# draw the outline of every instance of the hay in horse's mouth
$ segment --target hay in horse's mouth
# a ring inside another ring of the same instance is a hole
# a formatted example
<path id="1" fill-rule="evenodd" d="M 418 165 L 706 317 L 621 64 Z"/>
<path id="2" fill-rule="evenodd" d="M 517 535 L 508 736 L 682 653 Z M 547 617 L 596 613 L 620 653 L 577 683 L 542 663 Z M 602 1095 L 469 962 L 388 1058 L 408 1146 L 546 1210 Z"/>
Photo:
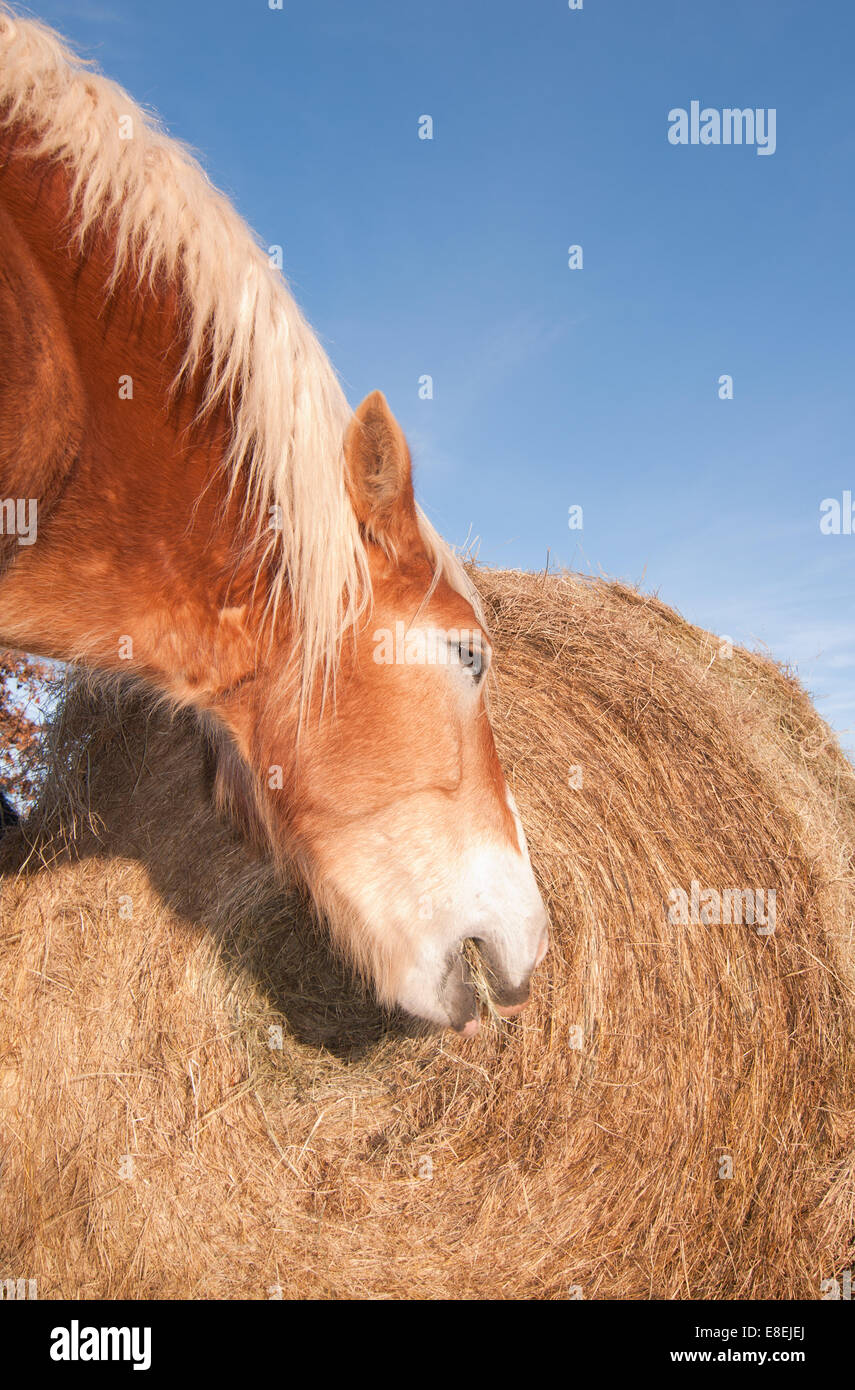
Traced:
<path id="1" fill-rule="evenodd" d="M 479 948 L 479 943 L 474 938 L 466 938 L 462 944 L 461 952 L 470 974 L 470 980 L 476 994 L 479 1006 L 485 1007 L 491 1020 L 498 1025 L 508 1024 L 508 1020 L 499 1013 L 493 997 L 491 975 Z"/>

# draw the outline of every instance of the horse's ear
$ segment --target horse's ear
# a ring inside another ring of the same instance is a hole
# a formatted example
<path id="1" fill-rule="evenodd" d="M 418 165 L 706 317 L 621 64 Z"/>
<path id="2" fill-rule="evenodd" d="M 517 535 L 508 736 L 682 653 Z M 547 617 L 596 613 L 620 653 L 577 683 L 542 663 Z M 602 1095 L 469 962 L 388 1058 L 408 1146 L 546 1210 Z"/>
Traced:
<path id="1" fill-rule="evenodd" d="M 381 391 L 374 391 L 364 399 L 356 411 L 347 432 L 344 445 L 348 490 L 357 519 L 372 539 L 399 547 L 418 535 L 409 450 L 403 434 Z"/>

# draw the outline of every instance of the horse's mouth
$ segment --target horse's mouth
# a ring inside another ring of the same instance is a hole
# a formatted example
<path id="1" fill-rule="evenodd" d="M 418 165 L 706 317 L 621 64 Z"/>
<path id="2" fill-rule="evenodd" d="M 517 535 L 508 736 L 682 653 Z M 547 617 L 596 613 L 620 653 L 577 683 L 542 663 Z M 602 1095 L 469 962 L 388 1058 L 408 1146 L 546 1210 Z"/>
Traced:
<path id="1" fill-rule="evenodd" d="M 529 1002 L 531 977 L 548 950 L 548 935 L 545 931 L 531 971 L 521 982 L 515 984 L 509 977 L 499 952 L 490 940 L 482 937 L 465 938 L 459 951 L 451 960 L 441 987 L 441 996 L 448 1013 L 450 1026 L 464 1037 L 474 1036 L 479 1030 L 482 1005 L 499 1018 L 512 1019 L 519 1015 Z"/>

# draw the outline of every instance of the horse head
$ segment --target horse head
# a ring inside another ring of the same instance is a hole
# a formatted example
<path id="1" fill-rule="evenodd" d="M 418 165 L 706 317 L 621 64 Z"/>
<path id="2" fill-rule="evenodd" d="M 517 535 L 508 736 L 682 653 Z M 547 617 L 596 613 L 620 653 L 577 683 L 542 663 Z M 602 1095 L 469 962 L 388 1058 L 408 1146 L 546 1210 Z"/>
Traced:
<path id="1" fill-rule="evenodd" d="M 301 722 L 286 661 L 277 675 L 272 662 L 236 695 L 229 719 L 244 759 L 220 759 L 218 798 L 241 812 L 245 825 L 298 865 L 340 943 L 372 982 L 381 1001 L 469 1035 L 479 1028 L 478 999 L 464 942 L 475 942 L 495 1009 L 508 1017 L 518 1013 L 528 999 L 531 975 L 547 950 L 547 917 L 533 874 L 519 817 L 498 760 L 486 702 L 487 675 L 492 657 L 489 637 L 472 601 L 452 587 L 430 556 L 414 498 L 408 445 L 382 394 L 375 392 L 360 405 L 345 440 L 347 490 L 366 546 L 372 591 L 370 610 L 343 642 L 332 696 L 318 694 Z"/>

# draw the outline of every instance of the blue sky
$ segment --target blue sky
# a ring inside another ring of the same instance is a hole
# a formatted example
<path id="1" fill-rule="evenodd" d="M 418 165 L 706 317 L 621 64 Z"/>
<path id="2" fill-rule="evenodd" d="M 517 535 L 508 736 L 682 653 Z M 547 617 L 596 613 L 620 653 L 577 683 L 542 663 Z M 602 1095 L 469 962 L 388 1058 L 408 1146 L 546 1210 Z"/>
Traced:
<path id="1" fill-rule="evenodd" d="M 441 530 L 457 544 L 476 534 L 486 563 L 540 569 L 547 560 L 640 583 L 699 624 L 792 662 L 850 752 L 855 748 L 855 632 L 852 621 L 855 535 L 821 535 L 820 501 L 854 489 L 852 379 L 855 130 L 851 68 L 855 12 L 850 0 L 721 0 L 585 0 L 580 12 L 561 0 L 285 0 L 280 12 L 261 0 L 39 0 L 32 11 L 65 32 L 188 143 L 266 242 L 284 246 L 286 275 L 355 402 L 375 386 L 385 390 L 413 445 L 418 495 Z M 694 100 L 708 107 L 776 108 L 778 148 L 768 157 L 749 146 L 672 146 L 667 113 Z M 583 506 L 584 530 L 568 530 L 569 505 Z M 584 269 L 567 268 L 570 244 L 583 245 Z M 433 118 L 434 140 L 418 139 L 419 116 Z M 434 399 L 418 399 L 421 375 L 433 376 Z M 733 377 L 733 400 L 719 400 L 718 379 Z"/>

